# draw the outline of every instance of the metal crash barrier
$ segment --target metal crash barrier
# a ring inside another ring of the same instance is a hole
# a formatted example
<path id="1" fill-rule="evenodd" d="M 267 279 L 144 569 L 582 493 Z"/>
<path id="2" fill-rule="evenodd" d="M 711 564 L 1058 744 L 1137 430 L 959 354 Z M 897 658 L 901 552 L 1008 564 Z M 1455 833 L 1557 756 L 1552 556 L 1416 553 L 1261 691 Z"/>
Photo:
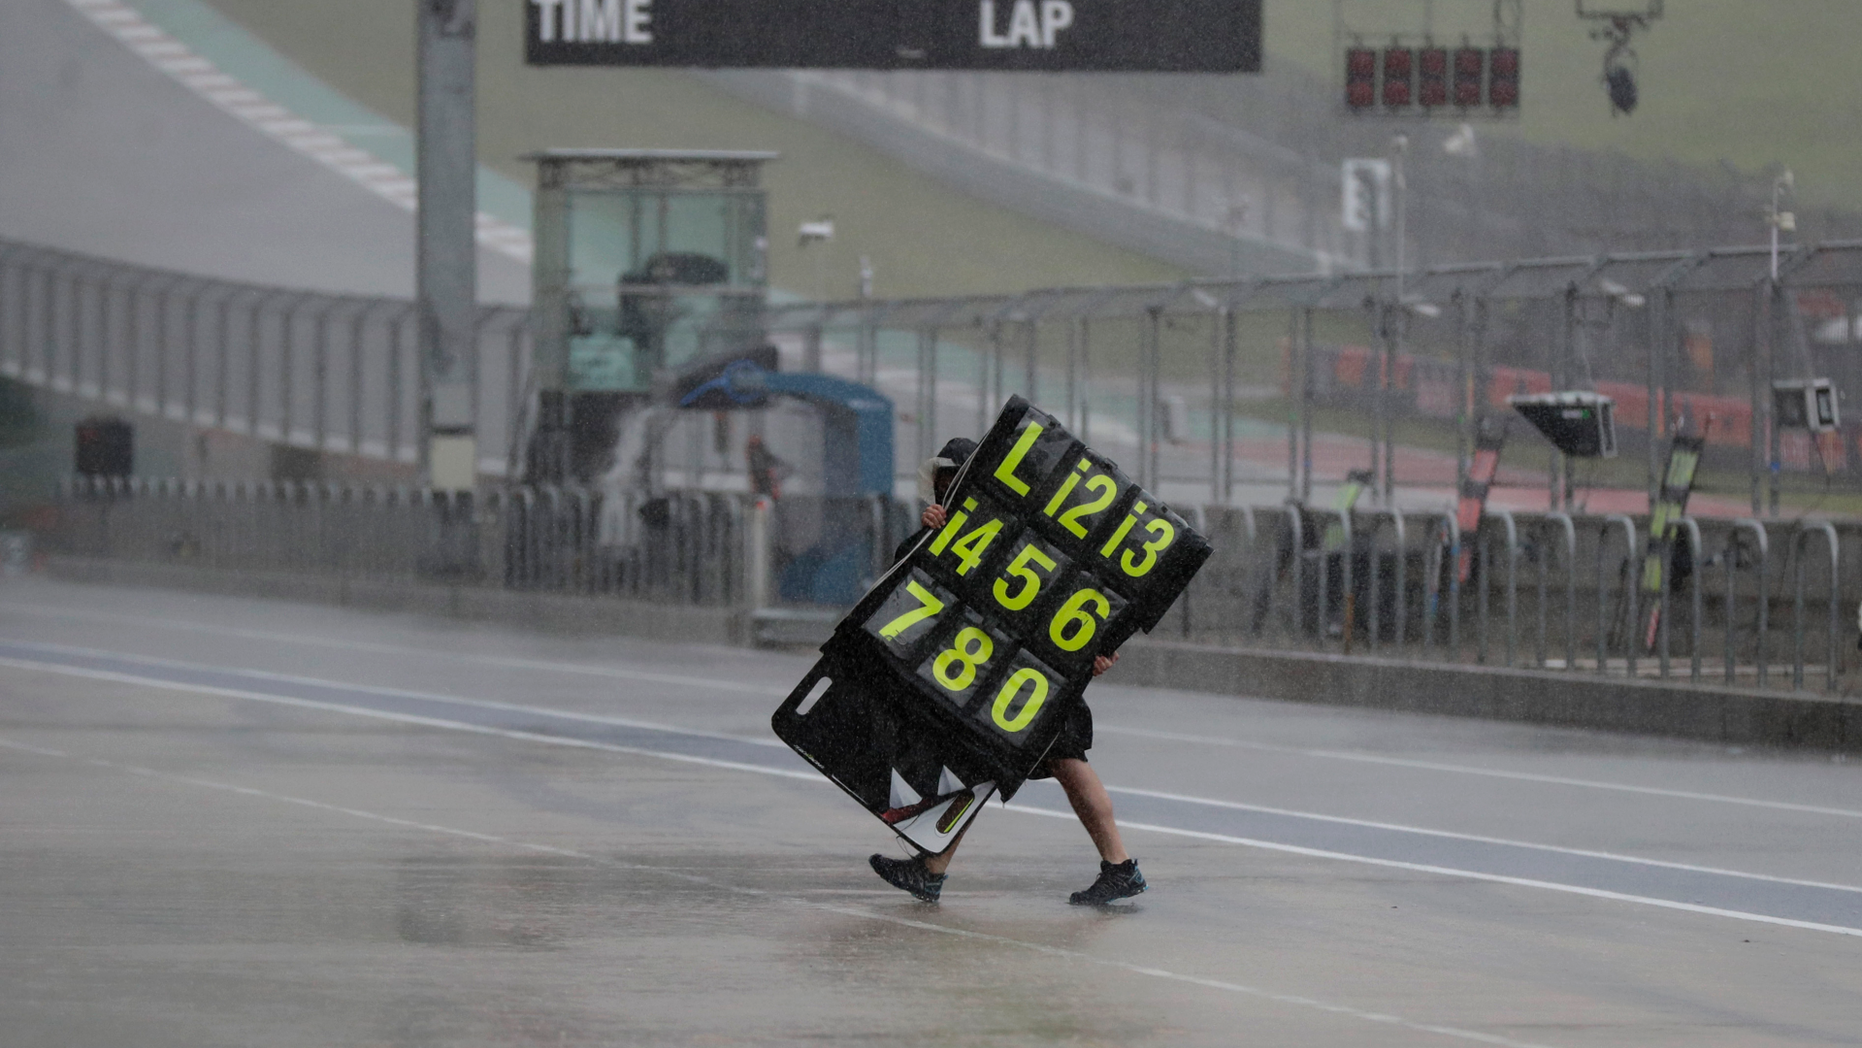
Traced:
<path id="1" fill-rule="evenodd" d="M 1854 640 L 1844 611 L 1862 598 L 1862 523 L 1675 518 L 1658 574 L 1645 573 L 1650 550 L 1646 524 L 1633 517 L 1489 512 L 1475 533 L 1462 535 L 1452 514 L 1320 510 L 1289 503 L 1274 507 L 1181 506 L 1215 540 L 1217 552 L 1153 636 L 1180 642 L 1699 682 L 1715 661 L 1724 685 L 1839 691 Z M 456 584 L 718 607 L 828 622 L 886 570 L 893 550 L 916 527 L 916 505 L 889 498 L 759 501 L 743 493 L 677 490 L 616 496 L 585 488 L 519 487 L 453 494 L 382 485 L 79 478 L 64 483 L 47 549 L 54 554 L 250 571 L 343 576 L 409 584 L 437 578 Z"/>

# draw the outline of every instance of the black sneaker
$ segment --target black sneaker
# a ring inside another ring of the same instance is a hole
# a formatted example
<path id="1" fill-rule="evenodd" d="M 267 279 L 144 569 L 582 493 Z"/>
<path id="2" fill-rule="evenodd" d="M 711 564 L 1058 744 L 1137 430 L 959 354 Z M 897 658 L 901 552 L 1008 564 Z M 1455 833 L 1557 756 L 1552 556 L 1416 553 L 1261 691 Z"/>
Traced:
<path id="1" fill-rule="evenodd" d="M 1135 896 L 1147 890 L 1147 884 L 1134 859 L 1129 859 L 1123 863 L 1115 864 L 1102 860 L 1100 873 L 1096 881 L 1088 889 L 1072 893 L 1069 899 L 1070 904 L 1100 906 L 1116 900 Z"/>
<path id="2" fill-rule="evenodd" d="M 877 874 L 892 885 L 911 894 L 923 902 L 937 903 L 946 878 L 945 874 L 931 874 L 919 856 L 909 860 L 894 859 L 876 853 L 869 857 L 869 863 Z"/>

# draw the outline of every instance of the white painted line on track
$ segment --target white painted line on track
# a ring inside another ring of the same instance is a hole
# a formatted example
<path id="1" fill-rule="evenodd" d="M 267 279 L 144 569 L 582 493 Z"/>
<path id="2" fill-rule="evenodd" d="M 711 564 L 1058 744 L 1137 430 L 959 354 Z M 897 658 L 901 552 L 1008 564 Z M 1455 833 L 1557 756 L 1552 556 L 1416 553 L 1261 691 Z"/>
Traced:
<path id="1" fill-rule="evenodd" d="M 537 714 L 561 719 L 670 732 L 752 745 L 786 748 L 779 740 L 748 737 L 641 720 L 452 695 L 241 668 L 234 668 L 38 641 L 12 641 L 17 645 L 67 654 L 199 672 L 248 677 L 264 680 L 307 685 L 321 688 L 352 689 L 398 697 L 504 711 Z"/>
<path id="2" fill-rule="evenodd" d="M 568 858 L 620 869 L 666 877 L 737 895 L 754 897 L 831 913 L 944 935 L 1008 946 L 1068 960 L 1317 1011 L 1371 1023 L 1506 1048 L 1544 1048 L 1548 1046 L 1462 1028 L 1424 1022 L 1249 985 L 1187 974 L 998 934 L 892 915 L 849 905 L 820 902 L 764 889 L 750 888 L 683 871 L 613 859 L 586 852 L 403 818 L 220 781 L 178 775 L 97 758 L 89 758 L 0 739 L 0 746 L 56 757 L 140 777 L 271 801 L 354 818 L 530 852 Z"/>
<path id="3" fill-rule="evenodd" d="M 145 19 L 140 12 L 119 0 L 64 0 L 68 5 L 152 66 L 209 103 L 259 131 L 373 192 L 377 196 L 411 212 L 417 205 L 414 181 L 351 145 L 340 154 L 329 151 L 326 144 L 335 128 L 320 128 L 265 99 Z M 482 212 L 477 214 L 477 243 L 528 266 L 533 257 L 532 237 L 528 231 Z M 398 176 L 396 181 L 380 182 L 373 170 L 385 166 Z"/>
<path id="4" fill-rule="evenodd" d="M 122 673 L 4 657 L 0 657 L 0 665 L 192 694 L 201 694 L 358 716 L 406 724 L 587 749 L 644 756 L 740 771 L 747 771 L 821 783 L 828 781 L 815 772 L 770 767 L 622 745 L 478 725 L 467 722 L 384 711 L 282 695 L 190 683 L 183 683 Z"/>
<path id="5" fill-rule="evenodd" d="M 184 620 L 154 619 L 131 615 L 38 607 L 0 602 L 4 612 L 42 618 L 63 618 L 107 624 L 123 624 L 307 646 L 474 663 L 509 668 L 524 669 L 786 697 L 790 689 L 774 689 L 727 680 L 622 669 L 551 660 L 484 655 L 221 626 Z M 1385 756 L 1353 751 L 1306 748 L 1215 736 L 1140 729 L 1097 723 L 1095 732 L 1237 748 L 1299 756 L 1521 781 L 1862 820 L 1862 810 L 1612 782 Z"/>
<path id="6" fill-rule="evenodd" d="M 647 683 L 658 683 L 784 698 L 792 690 L 727 680 L 522 657 L 490 655 L 335 638 L 308 637 L 298 634 L 221 626 L 184 620 L 158 619 L 120 614 L 57 610 L 7 603 L 0 605 L 5 612 L 43 618 L 65 618 L 108 624 L 138 625 L 222 637 L 235 637 L 303 646 L 461 662 L 505 668 L 535 670 Z"/>
<path id="7" fill-rule="evenodd" d="M 1526 772 L 1518 772 L 1467 765 L 1384 756 L 1359 752 L 1297 747 L 1247 740 L 1096 724 L 1096 732 L 1247 749 L 1259 751 L 1522 781 L 1754 807 L 1811 814 L 1862 819 L 1862 810 L 1751 798 L 1705 792 L 1653 787 Z"/>
<path id="8" fill-rule="evenodd" d="M 648 757 L 828 784 L 818 772 L 776 768 L 649 749 L 478 725 L 467 722 L 391 712 L 275 694 L 172 681 L 123 673 L 0 656 L 0 666 L 115 682 L 184 693 L 204 694 L 535 742 Z M 1314 857 L 1512 885 L 1808 930 L 1862 937 L 1862 929 L 1817 923 L 1657 898 L 1451 867 L 1406 862 L 1161 825 L 1120 820 L 1121 827 Z M 1004 810 L 1051 817 L 1077 818 L 1071 811 L 1058 811 L 1009 802 Z M 1726 871 L 1725 875 L 1765 880 L 1779 879 Z"/>
<path id="9" fill-rule="evenodd" d="M 1754 880 L 1849 892 L 1862 893 L 1862 886 L 1790 878 L 1606 852 L 1425 828 L 1401 824 L 1334 816 L 1161 791 L 1107 785 L 1108 792 L 1161 799 L 1193 804 L 1434 837 L 1498 845 L 1566 855 Z"/>
<path id="10" fill-rule="evenodd" d="M 1708 915 L 1862 938 L 1862 929 L 1792 919 L 1560 883 L 1433 865 L 1378 858 L 1202 831 L 1125 821 L 1120 819 L 1119 827 L 1213 841 L 1293 854 L 1540 889 Z M 1017 803 L 1004 805 L 1007 810 L 1067 819 L 1078 818 L 1072 812 L 1037 808 Z"/>

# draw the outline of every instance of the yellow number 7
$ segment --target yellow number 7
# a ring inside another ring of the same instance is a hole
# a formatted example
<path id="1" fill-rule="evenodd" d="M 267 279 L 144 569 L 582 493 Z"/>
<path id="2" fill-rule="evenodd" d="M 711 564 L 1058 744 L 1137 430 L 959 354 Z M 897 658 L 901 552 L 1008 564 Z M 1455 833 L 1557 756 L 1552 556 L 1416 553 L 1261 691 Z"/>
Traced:
<path id="1" fill-rule="evenodd" d="M 914 625 L 943 611 L 945 607 L 945 603 L 914 580 L 907 580 L 906 587 L 909 593 L 921 602 L 921 607 L 909 611 L 895 618 L 880 628 L 879 636 L 884 639 L 896 639 L 900 633 Z"/>

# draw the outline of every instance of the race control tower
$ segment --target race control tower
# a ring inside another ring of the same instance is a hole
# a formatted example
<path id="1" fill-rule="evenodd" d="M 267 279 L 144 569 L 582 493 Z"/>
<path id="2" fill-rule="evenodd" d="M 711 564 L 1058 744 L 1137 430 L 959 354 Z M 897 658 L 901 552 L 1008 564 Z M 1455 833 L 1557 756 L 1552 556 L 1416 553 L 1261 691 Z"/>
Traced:
<path id="1" fill-rule="evenodd" d="M 586 482 L 604 470 L 625 413 L 667 393 L 674 374 L 710 360 L 733 358 L 763 343 L 759 320 L 767 294 L 767 203 L 761 167 L 779 156 L 774 152 L 605 149 L 552 149 L 525 157 L 539 165 L 534 221 L 533 304 L 535 351 L 533 367 L 538 409 L 525 466 L 530 482 Z"/>

